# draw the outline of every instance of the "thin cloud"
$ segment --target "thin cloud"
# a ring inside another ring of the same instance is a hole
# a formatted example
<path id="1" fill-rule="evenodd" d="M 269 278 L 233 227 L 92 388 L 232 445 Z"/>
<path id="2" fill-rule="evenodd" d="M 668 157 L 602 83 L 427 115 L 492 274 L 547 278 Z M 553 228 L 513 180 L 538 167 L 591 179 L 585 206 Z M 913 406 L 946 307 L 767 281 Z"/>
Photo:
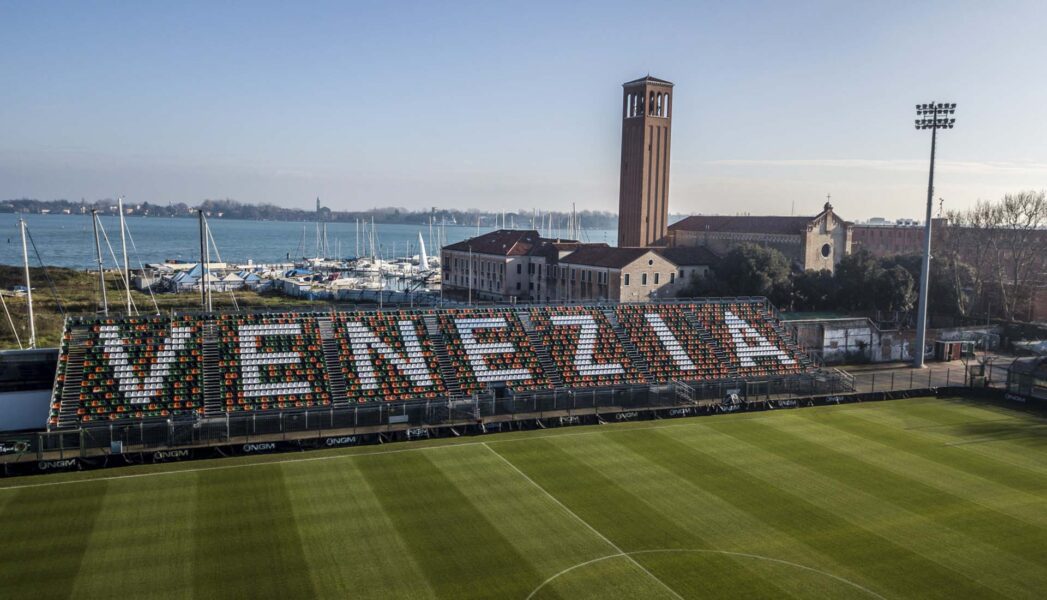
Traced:
<path id="1" fill-rule="evenodd" d="M 927 170 L 928 164 L 926 160 L 884 160 L 862 159 L 803 159 L 787 160 L 769 159 L 763 160 L 729 159 L 723 160 L 706 161 L 707 165 L 734 167 L 820 168 L 870 170 L 904 172 L 921 172 Z M 1047 173 L 1047 163 L 990 161 L 986 162 L 970 161 L 953 161 L 941 160 L 936 162 L 936 169 L 945 172 L 990 175 L 1041 174 Z"/>

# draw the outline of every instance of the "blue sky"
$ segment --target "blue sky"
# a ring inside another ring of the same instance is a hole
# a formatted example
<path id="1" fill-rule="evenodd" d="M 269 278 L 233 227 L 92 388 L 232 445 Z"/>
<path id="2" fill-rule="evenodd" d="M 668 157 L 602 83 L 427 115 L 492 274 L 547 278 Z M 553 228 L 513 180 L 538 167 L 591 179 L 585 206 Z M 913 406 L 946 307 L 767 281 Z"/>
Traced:
<path id="1" fill-rule="evenodd" d="M 913 130 L 914 103 L 937 100 L 958 102 L 957 128 L 941 135 L 937 192 L 954 209 L 1017 190 L 1047 188 L 1047 38 L 1041 32 L 1047 11 L 1042 2 L 802 2 L 630 3 L 492 2 L 456 3 L 11 2 L 0 0 L 0 87 L 0 198 L 101 198 L 124 194 L 132 201 L 170 202 L 222 197 L 306 207 L 318 196 L 334 209 L 400 206 L 512 207 L 617 209 L 621 83 L 648 73 L 676 82 L 670 210 L 685 213 L 813 214 L 831 192 L 837 211 L 847 218 L 920 216 L 925 195 L 930 134 Z"/>

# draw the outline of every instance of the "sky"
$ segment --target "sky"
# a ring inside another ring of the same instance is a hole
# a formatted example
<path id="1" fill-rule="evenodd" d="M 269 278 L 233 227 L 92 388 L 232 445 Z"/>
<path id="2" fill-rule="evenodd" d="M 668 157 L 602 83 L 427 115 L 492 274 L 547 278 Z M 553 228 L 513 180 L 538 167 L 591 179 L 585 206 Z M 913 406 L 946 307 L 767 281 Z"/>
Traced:
<path id="1" fill-rule="evenodd" d="M 1041 32 L 1047 9 L 1041 0 L 1018 2 L 422 2 L 32 2 L 0 0 L 0 198 L 95 199 L 125 195 L 129 202 L 196 202 L 209 197 L 310 208 L 317 198 L 336 211 L 382 206 L 529 209 L 617 210 L 622 83 L 648 74 L 674 82 L 670 211 L 689 214 L 815 214 L 830 194 L 837 213 L 847 219 L 923 217 L 931 133 L 913 129 L 916 102 L 957 102 L 956 127 L 939 136 L 935 194 L 949 211 L 1022 190 L 1047 188 L 1047 37 Z"/>

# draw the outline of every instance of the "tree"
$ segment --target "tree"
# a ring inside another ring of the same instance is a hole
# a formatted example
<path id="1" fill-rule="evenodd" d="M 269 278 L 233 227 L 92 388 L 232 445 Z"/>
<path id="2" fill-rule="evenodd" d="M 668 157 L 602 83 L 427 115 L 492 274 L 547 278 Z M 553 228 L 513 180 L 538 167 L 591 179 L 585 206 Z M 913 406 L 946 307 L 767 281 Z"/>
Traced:
<path id="1" fill-rule="evenodd" d="M 870 310 L 876 308 L 877 300 L 876 296 L 873 292 L 880 282 L 884 270 L 879 261 L 864 248 L 859 251 L 843 257 L 836 267 L 835 278 L 837 289 L 837 301 L 841 308 L 852 310 Z"/>
<path id="2" fill-rule="evenodd" d="M 810 270 L 797 273 L 792 278 L 793 297 L 793 309 L 798 310 L 806 310 L 815 311 L 835 308 L 836 300 L 836 286 L 832 272 L 828 270 L 822 270 L 816 271 Z"/>
<path id="3" fill-rule="evenodd" d="M 878 309 L 894 312 L 899 311 L 908 311 L 912 309 L 917 298 L 917 285 L 915 279 L 909 271 L 899 264 L 894 267 L 883 269 L 879 275 L 875 287 L 875 304 Z"/>
<path id="4" fill-rule="evenodd" d="M 734 248 L 723 257 L 713 270 L 721 292 L 727 295 L 751 295 L 766 296 L 773 302 L 780 305 L 786 304 L 791 294 L 790 264 L 787 258 L 777 250 L 750 244 L 744 244 Z"/>

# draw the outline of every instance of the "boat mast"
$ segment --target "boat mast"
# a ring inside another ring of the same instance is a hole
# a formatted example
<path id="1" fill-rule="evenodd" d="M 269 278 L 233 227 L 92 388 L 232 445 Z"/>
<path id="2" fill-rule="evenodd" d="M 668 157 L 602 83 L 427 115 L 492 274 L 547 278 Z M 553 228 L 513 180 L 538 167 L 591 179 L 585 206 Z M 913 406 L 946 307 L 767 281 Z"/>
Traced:
<path id="1" fill-rule="evenodd" d="M 91 210 L 98 267 L 99 282 L 102 305 L 102 311 L 104 316 L 108 316 L 108 309 L 106 289 L 104 275 L 103 259 L 100 247 L 100 242 L 98 232 L 98 218 L 96 209 Z"/>
<path id="2" fill-rule="evenodd" d="M 208 251 L 206 237 L 206 221 L 202 207 L 198 212 L 199 218 L 200 240 L 200 259 L 201 271 L 200 278 L 201 300 L 202 308 L 210 313 L 211 306 L 209 290 L 208 263 Z"/>
<path id="3" fill-rule="evenodd" d="M 120 229 L 123 261 L 123 277 L 126 293 L 127 311 L 126 315 L 130 316 L 132 312 L 132 302 L 130 288 L 130 281 L 129 268 L 126 239 L 126 228 L 124 216 L 123 201 L 123 197 L 118 198 L 118 205 Z"/>
<path id="4" fill-rule="evenodd" d="M 28 255 L 26 238 L 27 236 L 27 227 L 24 219 L 19 219 L 23 253 L 25 276 L 25 280 L 27 291 L 27 300 L 30 335 L 28 342 L 28 348 L 33 350 L 36 346 L 36 335 L 31 286 Z"/>

